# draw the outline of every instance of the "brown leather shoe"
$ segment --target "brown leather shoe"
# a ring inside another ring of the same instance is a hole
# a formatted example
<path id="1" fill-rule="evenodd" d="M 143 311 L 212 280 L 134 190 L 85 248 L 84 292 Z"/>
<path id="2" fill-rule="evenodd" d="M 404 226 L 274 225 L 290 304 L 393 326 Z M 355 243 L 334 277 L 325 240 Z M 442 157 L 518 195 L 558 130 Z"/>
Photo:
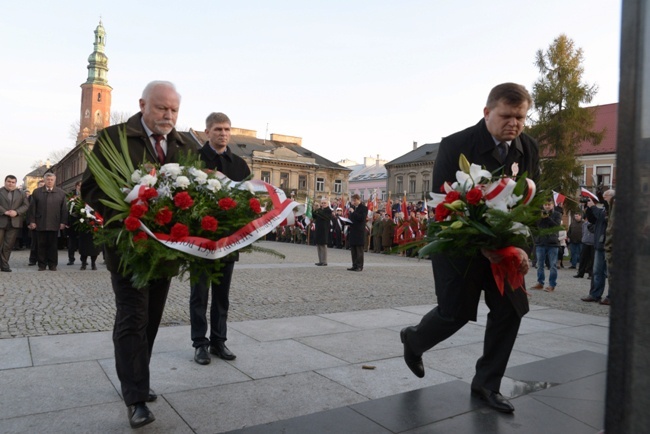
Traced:
<path id="1" fill-rule="evenodd" d="M 548 292 L 553 292 L 555 289 L 555 287 L 550 286 L 543 289 L 545 290 L 543 291 Z"/>
<path id="2" fill-rule="evenodd" d="M 542 284 L 538 283 L 535 284 L 535 285 L 530 288 L 531 289 L 537 290 L 541 290 L 545 287 Z"/>
<path id="3" fill-rule="evenodd" d="M 600 306 L 601 305 L 609 305 L 607 306 L 611 305 L 611 302 L 609 298 L 606 298 L 599 301 Z"/>

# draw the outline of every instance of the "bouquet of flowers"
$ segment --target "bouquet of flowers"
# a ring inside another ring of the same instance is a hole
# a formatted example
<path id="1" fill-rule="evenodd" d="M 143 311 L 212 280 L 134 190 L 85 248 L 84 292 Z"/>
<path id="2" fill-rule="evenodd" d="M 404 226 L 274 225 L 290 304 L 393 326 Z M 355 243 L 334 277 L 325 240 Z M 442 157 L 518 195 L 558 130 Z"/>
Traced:
<path id="1" fill-rule="evenodd" d="M 133 166 L 129 156 L 125 137 L 121 137 L 121 154 L 110 140 L 99 142 L 109 167 L 105 167 L 94 154 L 86 152 L 89 167 L 100 187 L 110 199 L 101 202 L 118 212 L 108 221 L 99 235 L 100 240 L 116 247 L 121 256 L 120 271 L 131 276 L 135 287 L 143 287 L 151 280 L 165 275 L 170 270 L 180 266 L 181 276 L 187 271 L 206 274 L 211 280 L 218 281 L 222 258 L 242 249 L 263 251 L 274 254 L 272 250 L 252 246 L 253 242 L 294 216 L 293 210 L 298 204 L 286 198 L 282 190 L 261 181 L 248 180 L 236 183 L 219 172 L 203 169 L 197 154 L 184 156 L 181 162 L 162 165 L 147 163 L 138 167 Z M 263 200 L 269 201 L 264 208 Z"/>
<path id="2" fill-rule="evenodd" d="M 445 194 L 431 194 L 433 200 L 427 204 L 435 209 L 435 220 L 429 223 L 427 239 L 428 244 L 419 250 L 420 257 L 435 253 L 444 253 L 452 255 L 473 256 L 489 251 L 490 256 L 501 258 L 497 263 L 492 262 L 492 270 L 499 290 L 503 294 L 505 280 L 513 288 L 521 287 L 523 283 L 523 275 L 519 272 L 520 258 L 516 247 L 525 249 L 531 245 L 533 235 L 541 234 L 537 227 L 544 198 L 540 195 L 536 195 L 536 185 L 525 173 L 515 181 L 518 171 L 517 163 L 513 164 L 512 171 L 513 177 L 495 177 L 488 171 L 475 164 L 470 164 L 464 155 L 461 154 L 455 182 L 450 185 L 446 182 L 443 186 Z M 544 231 L 544 233 L 551 233 L 553 229 Z"/>
<path id="3" fill-rule="evenodd" d="M 104 220 L 102 216 L 91 207 L 84 202 L 79 196 L 73 196 L 68 199 L 68 210 L 72 227 L 79 233 L 93 233 L 99 231 L 104 226 Z"/>

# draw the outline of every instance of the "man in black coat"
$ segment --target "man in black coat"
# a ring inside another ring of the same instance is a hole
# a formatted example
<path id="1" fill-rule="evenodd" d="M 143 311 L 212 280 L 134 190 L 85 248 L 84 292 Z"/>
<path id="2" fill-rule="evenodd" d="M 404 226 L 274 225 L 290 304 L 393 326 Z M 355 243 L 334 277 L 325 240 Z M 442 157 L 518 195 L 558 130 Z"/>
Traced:
<path id="1" fill-rule="evenodd" d="M 362 203 L 358 194 L 354 194 L 351 198 L 352 206 L 354 210 L 349 216 L 351 223 L 348 233 L 348 236 L 352 259 L 352 267 L 347 269 L 349 271 L 355 271 L 359 272 L 363 270 L 364 262 L 364 247 L 366 235 L 366 224 L 368 213 L 367 207 Z"/>
<path id="2" fill-rule="evenodd" d="M 172 276 L 178 273 L 178 268 L 161 266 L 160 278 L 152 281 L 146 287 L 138 289 L 133 287 L 130 275 L 124 275 L 119 269 L 120 256 L 114 246 L 107 246 L 105 252 L 106 265 L 111 274 L 111 281 L 116 301 L 116 314 L 113 335 L 115 350 L 116 369 L 125 403 L 128 407 L 128 416 L 131 427 L 136 428 L 152 422 L 156 419 L 145 403 L 153 401 L 158 397 L 149 389 L 150 378 L 149 364 L 155 339 L 162 316 Z M 180 104 L 180 96 L 172 83 L 165 81 L 153 81 L 146 86 L 139 101 L 141 112 L 129 118 L 125 124 L 113 125 L 102 130 L 92 152 L 101 160 L 107 161 L 102 152 L 103 145 L 109 138 L 121 152 L 119 131 L 125 128 L 129 155 L 135 167 L 145 162 L 178 163 L 180 154 L 189 152 L 194 146 L 174 130 Z M 80 192 L 85 201 L 109 221 L 116 212 L 103 204 L 99 199 L 107 199 L 106 195 L 98 186 L 90 170 L 85 171 Z"/>
<path id="3" fill-rule="evenodd" d="M 223 264 L 218 284 L 209 282 L 206 275 L 196 276 L 191 272 L 191 279 L 196 282 L 191 284 L 190 303 L 191 337 L 195 351 L 194 359 L 197 364 L 206 365 L 211 361 L 209 352 L 225 360 L 233 360 L 237 357 L 224 345 L 227 338 L 227 318 L 229 306 L 229 292 L 235 263 L 238 259 L 238 253 L 236 252 L 220 260 Z M 223 113 L 211 113 L 206 120 L 206 133 L 209 139 L 200 150 L 200 160 L 204 161 L 208 169 L 217 170 L 232 180 L 238 182 L 245 180 L 251 173 L 249 166 L 242 158 L 234 154 L 228 146 L 231 135 L 231 120 Z M 210 337 L 205 337 L 208 329 L 206 315 L 210 285 L 212 290 L 212 302 L 210 310 Z"/>
<path id="4" fill-rule="evenodd" d="M 329 201 L 323 197 L 321 201 L 320 208 L 315 209 L 312 213 L 315 225 L 315 231 L 314 240 L 317 247 L 318 261 L 315 265 L 320 266 L 327 266 L 327 247 L 328 239 L 332 224 L 332 210 Z"/>
<path id="5" fill-rule="evenodd" d="M 502 412 L 511 413 L 515 408 L 498 392 L 518 331 L 521 319 L 529 309 L 527 295 L 521 288 L 512 290 L 507 288 L 503 296 L 499 293 L 491 272 L 490 261 L 486 256 L 467 257 L 438 254 L 431 256 L 438 306 L 424 316 L 418 326 L 404 328 L 400 334 L 404 347 L 405 362 L 416 376 L 423 377 L 425 372 L 422 360 L 423 353 L 454 334 L 470 320 L 476 321 L 477 311 L 481 291 L 485 291 L 485 300 L 490 310 L 487 320 L 483 354 L 476 363 L 476 372 L 471 385 L 472 394 L 487 402 L 490 407 Z M 444 182 L 453 182 L 459 169 L 459 158 L 462 153 L 469 162 L 483 166 L 489 171 L 512 175 L 512 166 L 517 162 L 519 175 L 528 172 L 528 177 L 536 179 L 539 175 L 537 142 L 523 132 L 526 115 L 532 103 L 531 97 L 523 86 L 512 83 L 504 83 L 493 88 L 488 97 L 483 119 L 476 125 L 443 139 L 434 165 L 432 187 L 434 192 L 439 192 Z M 528 258 L 525 252 L 519 249 L 521 272 L 526 273 L 528 268 Z M 492 260 L 498 260 L 488 253 Z"/>

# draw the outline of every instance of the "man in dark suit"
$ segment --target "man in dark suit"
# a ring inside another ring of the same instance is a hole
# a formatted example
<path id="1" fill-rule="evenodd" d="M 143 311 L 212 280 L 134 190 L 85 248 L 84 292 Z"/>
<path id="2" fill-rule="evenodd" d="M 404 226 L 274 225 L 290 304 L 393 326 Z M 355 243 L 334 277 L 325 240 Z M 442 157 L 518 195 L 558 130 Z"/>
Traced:
<path id="1" fill-rule="evenodd" d="M 432 265 L 438 306 L 424 316 L 418 326 L 404 328 L 400 334 L 404 349 L 404 358 L 407 365 L 417 377 L 424 377 L 422 354 L 460 329 L 470 320 L 476 321 L 477 311 L 481 291 L 485 291 L 485 300 L 490 310 L 487 320 L 483 354 L 476 363 L 476 372 L 471 385 L 472 394 L 487 402 L 489 406 L 499 411 L 507 413 L 514 411 L 512 404 L 500 394 L 499 389 L 518 331 L 521 319 L 529 310 L 527 295 L 520 287 L 514 290 L 506 289 L 504 296 L 499 293 L 490 268 L 490 260 L 497 261 L 489 252 L 475 257 L 467 257 L 438 254 L 432 256 Z M 531 97 L 523 86 L 512 83 L 504 83 L 493 88 L 488 97 L 483 119 L 474 126 L 442 139 L 433 170 L 433 191 L 438 192 L 445 181 L 454 182 L 459 166 L 459 156 L 464 154 L 469 162 L 483 166 L 491 172 L 498 171 L 506 175 L 512 175 L 512 166 L 517 162 L 519 175 L 528 172 L 528 177 L 535 179 L 539 176 L 538 158 L 539 150 L 535 140 L 523 133 L 526 114 L 532 103 Z M 519 248 L 520 270 L 525 274 L 528 268 L 528 258 L 525 252 Z"/>
<path id="2" fill-rule="evenodd" d="M 150 282 L 148 286 L 138 289 L 133 287 L 130 275 L 124 275 L 119 269 L 120 258 L 116 249 L 107 246 L 105 253 L 106 265 L 111 274 L 111 281 L 116 300 L 116 313 L 113 336 L 117 374 L 121 384 L 122 394 L 128 409 L 128 416 L 131 427 L 136 428 L 153 422 L 155 418 L 145 403 L 153 401 L 158 397 L 149 389 L 150 379 L 149 364 L 155 339 L 162 316 L 172 276 L 178 273 L 177 267 L 161 266 L 161 277 Z M 114 125 L 102 130 L 93 151 L 100 160 L 106 161 L 101 150 L 109 138 L 120 151 L 120 130 L 125 129 L 130 158 L 135 166 L 144 162 L 177 163 L 181 153 L 191 152 L 193 145 L 174 130 L 180 104 L 180 96 L 172 83 L 164 81 L 153 81 L 146 86 L 139 102 L 140 112 L 128 119 L 126 123 Z M 91 172 L 87 170 L 83 177 L 81 193 L 85 201 L 108 220 L 114 215 L 114 211 L 102 204 L 99 200 L 107 197 L 97 184 Z"/>
<path id="3" fill-rule="evenodd" d="M 36 232 L 37 242 L 37 258 L 39 271 L 44 271 L 47 267 L 51 271 L 56 271 L 58 263 L 58 238 L 59 232 L 65 229 L 68 218 L 68 212 L 65 192 L 60 188 L 55 186 L 56 178 L 54 173 L 49 172 L 44 175 L 44 186 L 34 190 L 31 197 L 31 201 L 28 212 L 28 227 Z"/>
<path id="4" fill-rule="evenodd" d="M 359 272 L 363 270 L 364 262 L 364 247 L 366 235 L 366 224 L 368 213 L 367 207 L 362 203 L 359 195 L 354 193 L 351 197 L 352 206 L 355 210 L 349 214 L 349 218 L 352 222 L 349 229 L 348 236 L 352 260 L 352 267 L 347 269 L 349 271 L 355 271 Z"/>
<path id="5" fill-rule="evenodd" d="M 209 352 L 224 360 L 233 360 L 237 357 L 224 345 L 227 338 L 227 320 L 229 305 L 229 291 L 235 262 L 239 259 L 238 251 L 220 260 L 223 264 L 218 284 L 214 282 L 210 283 L 206 275 L 194 276 L 191 271 L 191 279 L 196 281 L 191 285 L 190 302 L 191 337 L 195 351 L 194 361 L 205 366 L 211 362 Z M 200 160 L 204 161 L 208 169 L 217 170 L 232 180 L 239 182 L 248 178 L 251 172 L 246 162 L 240 157 L 234 154 L 228 146 L 231 135 L 231 120 L 223 113 L 211 113 L 206 120 L 206 133 L 209 139 L 200 150 Z M 207 326 L 207 320 L 206 315 L 210 285 L 212 289 L 212 302 L 210 312 L 210 337 L 206 338 Z"/>
<path id="6" fill-rule="evenodd" d="M 315 225 L 314 241 L 317 247 L 318 261 L 315 265 L 320 266 L 327 266 L 327 245 L 332 223 L 332 210 L 329 202 L 324 196 L 321 201 L 320 207 L 315 207 L 313 211 L 313 218 Z"/>
<path id="7" fill-rule="evenodd" d="M 0 188 L 0 271 L 5 272 L 11 272 L 9 265 L 9 259 L 17 237 L 22 228 L 23 219 L 29 205 L 26 195 L 20 190 L 16 189 L 17 179 L 14 175 L 6 175 L 4 183 L 4 187 Z"/>

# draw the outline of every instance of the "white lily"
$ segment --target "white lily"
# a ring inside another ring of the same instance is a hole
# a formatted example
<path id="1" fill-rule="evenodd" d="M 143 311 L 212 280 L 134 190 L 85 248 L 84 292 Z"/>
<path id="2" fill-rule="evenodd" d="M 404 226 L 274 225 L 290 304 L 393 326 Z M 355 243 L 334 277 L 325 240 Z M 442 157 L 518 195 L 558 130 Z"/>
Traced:
<path id="1" fill-rule="evenodd" d="M 456 178 L 458 183 L 461 187 L 464 192 L 468 191 L 481 181 L 484 178 L 489 179 L 493 176 L 489 171 L 485 170 L 480 166 L 475 164 L 471 164 L 470 167 L 469 174 L 459 170 L 456 173 Z"/>

